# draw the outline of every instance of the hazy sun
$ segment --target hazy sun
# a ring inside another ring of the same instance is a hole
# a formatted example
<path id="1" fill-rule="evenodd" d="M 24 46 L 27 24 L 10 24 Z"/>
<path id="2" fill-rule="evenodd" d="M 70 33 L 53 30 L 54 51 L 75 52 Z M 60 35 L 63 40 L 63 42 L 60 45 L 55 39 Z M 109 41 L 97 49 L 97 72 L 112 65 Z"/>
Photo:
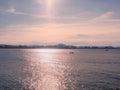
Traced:
<path id="1" fill-rule="evenodd" d="M 45 0 L 46 12 L 46 13 L 49 19 L 50 18 L 53 16 L 53 15 L 55 11 L 56 3 L 57 0 Z"/>
<path id="2" fill-rule="evenodd" d="M 60 0 L 38 0 L 36 1 L 44 6 L 45 13 L 44 11 L 44 13 L 48 20 L 51 20 L 53 18 L 56 11 L 56 9 L 58 6 Z"/>
<path id="3" fill-rule="evenodd" d="M 48 9 L 50 9 L 54 6 L 55 0 L 45 0 L 46 5 Z"/>

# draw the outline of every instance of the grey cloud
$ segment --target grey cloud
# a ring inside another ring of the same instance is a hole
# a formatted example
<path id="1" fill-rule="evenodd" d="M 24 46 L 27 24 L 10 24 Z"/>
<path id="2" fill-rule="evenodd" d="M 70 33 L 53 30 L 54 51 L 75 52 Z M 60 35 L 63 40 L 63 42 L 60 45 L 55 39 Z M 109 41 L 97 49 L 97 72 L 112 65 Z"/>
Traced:
<path id="1" fill-rule="evenodd" d="M 72 38 L 77 39 L 82 38 L 82 39 L 95 38 L 100 38 L 104 36 L 104 34 L 98 34 L 94 35 L 82 34 L 78 34 L 69 38 Z"/>

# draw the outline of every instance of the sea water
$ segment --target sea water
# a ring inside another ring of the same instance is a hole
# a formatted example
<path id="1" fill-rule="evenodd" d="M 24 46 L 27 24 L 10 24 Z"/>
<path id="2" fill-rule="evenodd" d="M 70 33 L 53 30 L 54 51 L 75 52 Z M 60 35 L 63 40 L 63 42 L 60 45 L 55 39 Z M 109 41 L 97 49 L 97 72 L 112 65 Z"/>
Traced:
<path id="1" fill-rule="evenodd" d="M 120 90 L 120 50 L 116 49 L 111 49 L 107 51 L 103 49 L 0 49 L 0 90 Z"/>

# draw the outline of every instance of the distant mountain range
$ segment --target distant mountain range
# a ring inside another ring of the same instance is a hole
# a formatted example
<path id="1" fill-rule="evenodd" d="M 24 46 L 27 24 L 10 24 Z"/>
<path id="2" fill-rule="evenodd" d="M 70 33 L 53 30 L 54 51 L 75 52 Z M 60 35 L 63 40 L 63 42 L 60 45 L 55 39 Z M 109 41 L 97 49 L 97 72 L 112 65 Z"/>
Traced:
<path id="1" fill-rule="evenodd" d="M 120 49 L 120 47 L 106 46 L 79 46 L 67 45 L 63 44 L 51 45 L 8 45 L 0 44 L 0 48 L 3 49 L 26 49 L 33 48 L 31 49 L 44 48 L 48 48 L 61 49 Z"/>

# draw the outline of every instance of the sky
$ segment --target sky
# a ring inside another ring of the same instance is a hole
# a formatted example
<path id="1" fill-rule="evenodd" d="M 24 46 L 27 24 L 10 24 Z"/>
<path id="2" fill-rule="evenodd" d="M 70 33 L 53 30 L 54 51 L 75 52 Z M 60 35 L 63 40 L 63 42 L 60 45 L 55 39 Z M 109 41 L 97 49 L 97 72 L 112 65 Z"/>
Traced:
<path id="1" fill-rule="evenodd" d="M 84 46 L 101 46 L 105 45 L 116 46 L 120 46 L 120 9 L 120 0 L 0 0 L 0 44 L 21 44 L 34 45 L 39 44 L 37 45 L 45 44 L 43 45 L 63 43 L 66 44 Z"/>

